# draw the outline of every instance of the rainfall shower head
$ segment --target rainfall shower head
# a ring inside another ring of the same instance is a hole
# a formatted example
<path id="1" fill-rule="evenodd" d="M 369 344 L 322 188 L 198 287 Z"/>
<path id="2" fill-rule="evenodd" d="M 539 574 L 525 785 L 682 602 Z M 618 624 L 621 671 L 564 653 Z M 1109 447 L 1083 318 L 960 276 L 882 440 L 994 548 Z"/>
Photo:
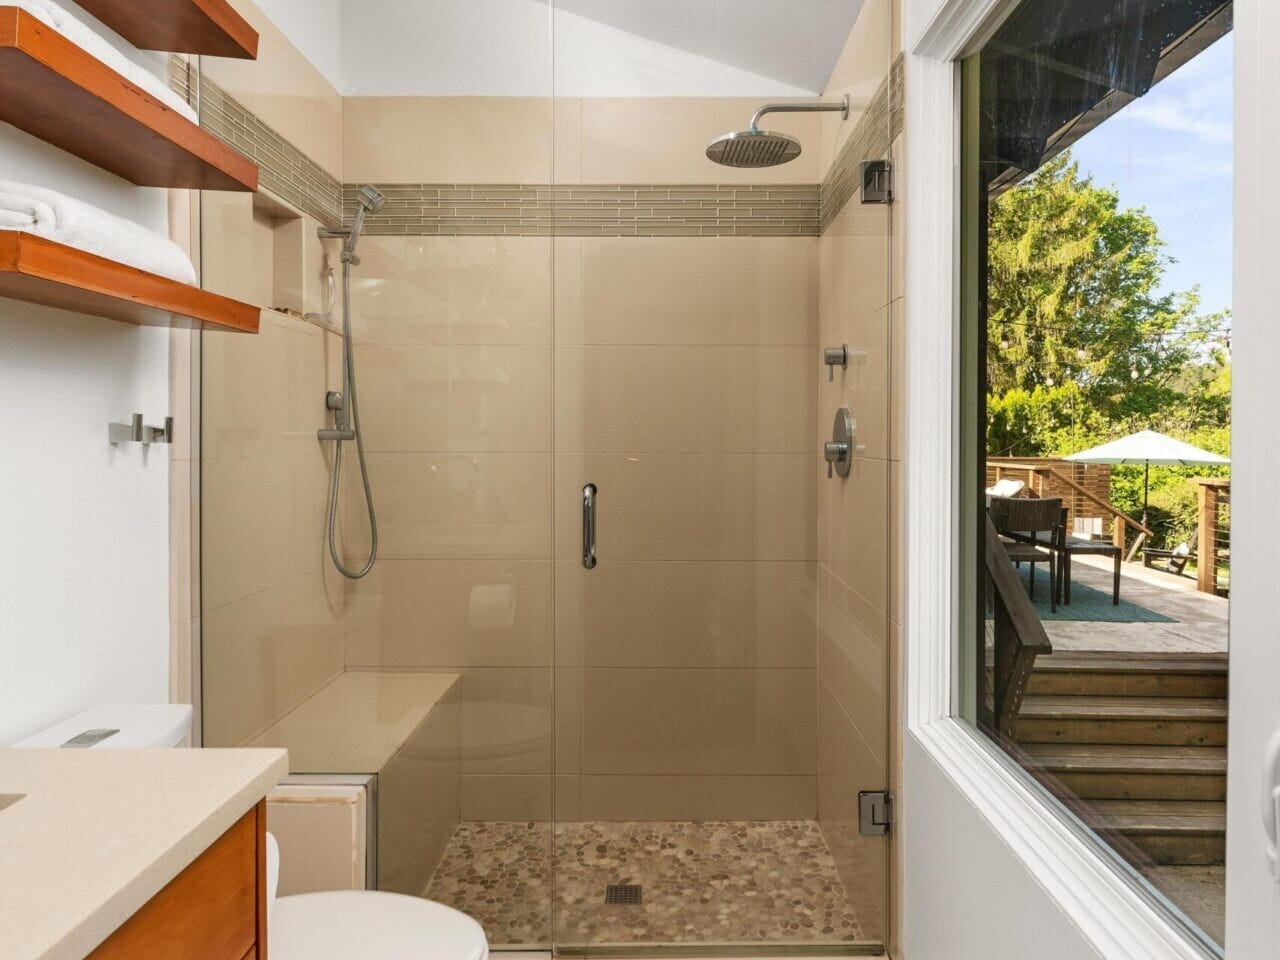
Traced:
<path id="1" fill-rule="evenodd" d="M 800 141 L 786 134 L 758 129 L 758 122 L 764 114 L 778 112 L 828 112 L 841 111 L 843 120 L 848 118 L 849 100 L 846 95 L 839 103 L 810 103 L 806 102 L 769 104 L 762 107 L 752 116 L 748 130 L 728 133 L 716 139 L 707 147 L 706 156 L 715 163 L 736 168 L 758 168 L 779 165 L 795 159 L 802 151 Z"/>

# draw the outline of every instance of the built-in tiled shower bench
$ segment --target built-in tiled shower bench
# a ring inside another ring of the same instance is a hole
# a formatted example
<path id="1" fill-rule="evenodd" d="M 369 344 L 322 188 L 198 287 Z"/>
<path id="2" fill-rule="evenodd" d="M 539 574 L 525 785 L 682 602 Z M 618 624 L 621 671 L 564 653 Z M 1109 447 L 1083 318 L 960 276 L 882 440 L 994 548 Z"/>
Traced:
<path id="1" fill-rule="evenodd" d="M 337 676 L 245 746 L 271 746 L 287 748 L 291 773 L 322 774 L 373 774 L 377 776 L 377 871 L 379 889 L 421 895 L 458 821 L 460 762 L 459 674 L 391 671 L 346 671 Z"/>

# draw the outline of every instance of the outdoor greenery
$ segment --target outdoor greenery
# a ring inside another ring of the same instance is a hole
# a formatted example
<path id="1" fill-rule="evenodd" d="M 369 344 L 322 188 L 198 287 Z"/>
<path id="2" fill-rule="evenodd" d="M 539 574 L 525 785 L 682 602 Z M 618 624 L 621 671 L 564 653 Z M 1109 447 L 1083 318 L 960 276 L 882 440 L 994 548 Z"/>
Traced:
<path id="1" fill-rule="evenodd" d="M 1062 456 L 1144 429 L 1156 430 L 1229 457 L 1230 387 L 1229 312 L 1202 312 L 1198 288 L 1169 294 L 1160 288 L 1168 257 L 1156 223 L 1143 209 L 1121 209 L 1118 194 L 1083 177 L 1068 151 L 1046 163 L 1035 175 L 991 200 L 988 239 L 989 272 L 987 365 L 988 450 L 991 455 L 1021 457 Z M 1185 478 L 1226 472 L 1226 468 L 1151 468 L 1151 524 L 1167 544 L 1187 539 L 1195 525 L 1195 493 Z M 1143 467 L 1113 467 L 1111 500 L 1125 512 L 1141 512 Z"/>

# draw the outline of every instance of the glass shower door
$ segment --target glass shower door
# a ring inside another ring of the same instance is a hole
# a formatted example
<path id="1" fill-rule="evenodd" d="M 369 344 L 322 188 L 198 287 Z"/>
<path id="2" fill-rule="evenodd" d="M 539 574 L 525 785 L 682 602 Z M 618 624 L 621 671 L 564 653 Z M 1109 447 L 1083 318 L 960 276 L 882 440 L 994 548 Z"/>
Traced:
<path id="1" fill-rule="evenodd" d="M 559 952 L 658 951 L 875 953 L 886 937 L 888 840 L 858 833 L 858 793 L 889 787 L 888 720 L 891 492 L 896 451 L 890 442 L 891 286 L 889 206 L 861 204 L 854 181 L 862 159 L 888 159 L 890 147 L 889 4 L 844 25 L 859 32 L 821 99 L 838 103 L 847 92 L 854 104 L 847 122 L 837 113 L 770 116 L 768 126 L 799 139 L 805 152 L 785 167 L 734 169 L 709 162 L 705 147 L 774 97 L 714 97 L 692 84 L 667 97 L 644 66 L 606 78 L 629 96 L 578 97 L 599 29 L 644 30 L 624 16 L 587 23 L 572 3 L 556 3 L 555 358 L 555 942 Z M 848 476 L 828 480 L 822 447 L 842 406 L 850 406 L 858 429 Z M 851 360 L 828 381 L 822 348 L 848 342 Z M 706 11 L 685 25 L 714 31 L 728 26 Z"/>

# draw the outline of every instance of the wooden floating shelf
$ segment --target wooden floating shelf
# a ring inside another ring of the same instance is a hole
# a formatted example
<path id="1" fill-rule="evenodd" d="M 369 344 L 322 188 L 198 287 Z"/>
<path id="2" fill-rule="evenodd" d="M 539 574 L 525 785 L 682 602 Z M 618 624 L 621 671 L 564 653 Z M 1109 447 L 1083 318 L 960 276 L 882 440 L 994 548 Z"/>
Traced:
<path id="1" fill-rule="evenodd" d="M 245 59 L 257 59 L 259 34 L 234 9 L 226 0 L 77 0 L 80 6 L 140 49 L 155 50 Z"/>
<path id="2" fill-rule="evenodd" d="M 210 327 L 248 333 L 258 333 L 260 314 L 259 308 L 24 232 L 0 230 L 0 296 L 141 325 L 177 327 Z"/>
<path id="3" fill-rule="evenodd" d="M 255 191 L 259 182 L 256 164 L 142 90 L 29 13 L 13 6 L 0 5 L 0 119 L 140 186 L 242 191 Z"/>

